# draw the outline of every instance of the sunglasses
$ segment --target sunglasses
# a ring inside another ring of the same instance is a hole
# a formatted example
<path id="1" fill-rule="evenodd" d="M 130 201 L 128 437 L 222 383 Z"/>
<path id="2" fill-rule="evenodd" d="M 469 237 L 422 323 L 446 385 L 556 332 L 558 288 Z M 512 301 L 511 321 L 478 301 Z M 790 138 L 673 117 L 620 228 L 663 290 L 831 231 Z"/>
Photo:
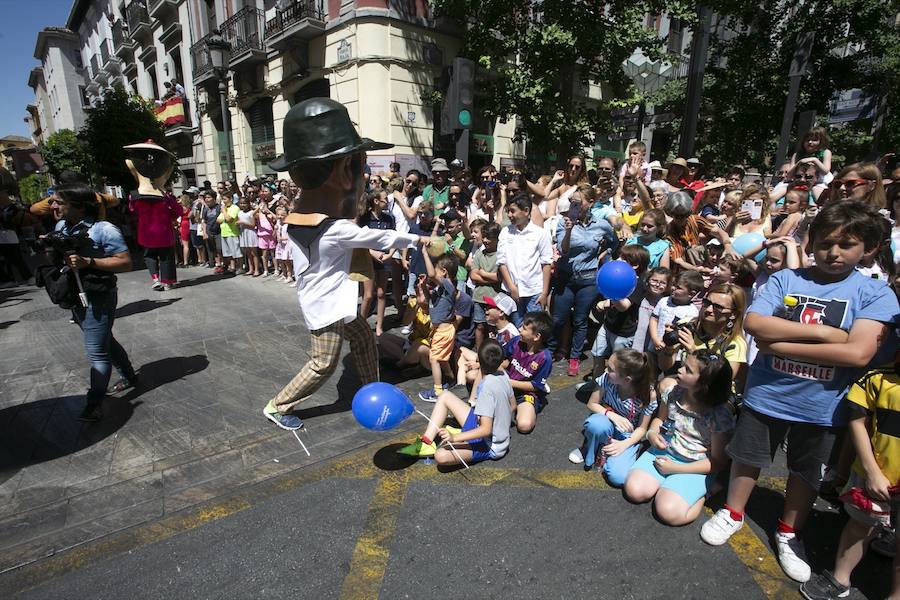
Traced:
<path id="1" fill-rule="evenodd" d="M 712 307 L 714 311 L 718 313 L 722 313 L 731 312 L 733 308 L 723 306 L 719 304 L 715 303 L 708 299 L 704 298 L 702 301 L 702 305 L 705 307 Z"/>
<path id="2" fill-rule="evenodd" d="M 795 177 L 796 179 L 813 180 L 817 178 L 817 175 L 808 173 L 803 175 L 798 175 Z"/>
<path id="3" fill-rule="evenodd" d="M 835 180 L 839 187 L 842 187 L 850 191 L 861 185 L 869 184 L 869 180 L 865 179 L 845 179 L 843 180 Z"/>
<path id="4" fill-rule="evenodd" d="M 599 172 L 612 172 L 613 170 L 613 168 L 609 167 L 598 167 L 597 170 Z"/>

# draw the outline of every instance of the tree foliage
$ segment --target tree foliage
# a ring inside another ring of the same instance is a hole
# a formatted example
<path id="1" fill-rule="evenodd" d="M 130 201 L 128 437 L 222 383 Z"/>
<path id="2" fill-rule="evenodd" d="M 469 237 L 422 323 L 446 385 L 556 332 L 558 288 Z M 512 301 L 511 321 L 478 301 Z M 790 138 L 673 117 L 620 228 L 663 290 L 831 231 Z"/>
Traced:
<path id="1" fill-rule="evenodd" d="M 436 15 L 452 18 L 464 25 L 462 55 L 473 59 L 482 67 L 477 78 L 476 110 L 491 119 L 519 117 L 521 125 L 519 136 L 527 140 L 530 154 L 556 153 L 558 157 L 594 144 L 596 131 L 608 131 L 608 103 L 588 100 L 586 90 L 589 84 L 602 85 L 606 99 L 625 94 L 629 86 L 622 69 L 622 63 L 639 47 L 650 57 L 661 57 L 664 45 L 654 29 L 644 27 L 646 15 L 666 11 L 678 17 L 691 18 L 693 4 L 682 0 L 583 2 L 568 0 L 545 0 L 539 3 L 528 0 L 431 0 Z"/>
<path id="2" fill-rule="evenodd" d="M 36 173 L 23 178 L 18 181 L 19 189 L 19 193 L 21 200 L 28 204 L 31 204 L 44 197 L 50 185 L 49 179 L 44 175 Z"/>
<path id="3" fill-rule="evenodd" d="M 737 163 L 761 169 L 770 168 L 776 151 L 789 84 L 788 74 L 798 38 L 805 31 L 815 35 L 807 73 L 802 80 L 796 111 L 813 110 L 824 117 L 833 91 L 859 88 L 878 96 L 888 93 L 889 118 L 885 119 L 883 142 L 896 143 L 898 136 L 895 132 L 897 91 L 900 83 L 900 38 L 892 20 L 900 8 L 898 0 L 814 0 L 801 4 L 788 0 L 726 0 L 709 3 L 720 18 L 713 26 L 706 69 L 697 138 L 697 152 L 706 164 L 720 170 Z M 871 148 L 858 124 L 847 126 L 853 131 L 837 132 L 835 154 L 847 160 L 863 158 L 859 153 Z M 685 98 L 682 82 L 671 82 L 652 99 L 660 110 L 683 114 Z M 801 132 L 794 132 L 789 153 Z"/>
<path id="4" fill-rule="evenodd" d="M 126 166 L 124 159 L 123 146 L 152 139 L 163 146 L 166 138 L 163 125 L 156 119 L 150 102 L 136 95 L 130 95 L 121 87 L 116 87 L 105 92 L 99 104 L 95 107 L 88 109 L 85 125 L 79 134 L 79 138 L 89 150 L 95 171 L 108 185 L 117 185 L 128 189 L 136 184 Z"/>
<path id="5" fill-rule="evenodd" d="M 57 179 L 63 171 L 74 171 L 87 180 L 91 172 L 90 156 L 88 151 L 75 132 L 69 129 L 62 129 L 49 136 L 41 149 L 41 155 L 49 171 Z"/>

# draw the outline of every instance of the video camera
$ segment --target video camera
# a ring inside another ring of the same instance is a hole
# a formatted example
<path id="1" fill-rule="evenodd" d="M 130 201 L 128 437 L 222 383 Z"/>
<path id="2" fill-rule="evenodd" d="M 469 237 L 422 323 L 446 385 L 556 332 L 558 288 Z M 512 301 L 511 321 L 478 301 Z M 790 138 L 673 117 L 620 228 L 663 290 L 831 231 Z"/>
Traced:
<path id="1" fill-rule="evenodd" d="M 89 227 L 83 223 L 78 225 L 75 229 L 67 233 L 63 231 L 54 231 L 36 240 L 35 244 L 37 249 L 45 251 L 54 255 L 54 263 L 59 264 L 63 264 L 63 258 L 69 254 L 79 254 L 83 251 L 89 250 L 92 246 L 92 241 L 89 235 Z"/>

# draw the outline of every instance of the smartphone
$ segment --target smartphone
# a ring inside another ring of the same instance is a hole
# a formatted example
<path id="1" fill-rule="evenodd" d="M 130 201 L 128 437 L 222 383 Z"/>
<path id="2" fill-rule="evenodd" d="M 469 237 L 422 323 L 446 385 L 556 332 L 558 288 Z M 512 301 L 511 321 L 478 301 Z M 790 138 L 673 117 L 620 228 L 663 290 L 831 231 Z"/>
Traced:
<path id="1" fill-rule="evenodd" d="M 578 221 L 582 214 L 582 204 L 580 203 L 570 204 L 567 215 L 570 220 L 574 222 Z"/>
<path id="2" fill-rule="evenodd" d="M 747 200 L 742 202 L 741 209 L 743 211 L 750 213 L 751 219 L 756 220 L 761 219 L 762 207 L 762 200 Z"/>

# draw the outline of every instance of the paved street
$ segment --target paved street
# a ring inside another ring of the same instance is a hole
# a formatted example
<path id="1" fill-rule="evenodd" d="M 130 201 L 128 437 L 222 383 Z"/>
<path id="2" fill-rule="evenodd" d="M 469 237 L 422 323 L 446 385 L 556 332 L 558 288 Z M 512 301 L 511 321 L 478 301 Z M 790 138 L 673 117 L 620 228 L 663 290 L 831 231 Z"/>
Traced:
<path id="1" fill-rule="evenodd" d="M 773 557 L 767 536 L 777 517 L 785 471 L 775 469 L 751 502 L 751 524 L 723 548 L 709 549 L 698 538 L 699 523 L 674 530 L 656 523 L 647 506 L 631 506 L 596 474 L 568 464 L 566 454 L 578 443 L 585 398 L 575 393 L 571 379 L 557 373 L 551 381 L 551 402 L 531 436 L 513 435 L 510 456 L 497 463 L 449 473 L 397 458 L 394 450 L 424 424 L 416 415 L 394 431 L 378 434 L 360 428 L 347 410 L 356 384 L 351 370 L 341 369 L 301 415 L 308 422 L 308 458 L 292 435 L 273 427 L 259 415 L 263 403 L 306 362 L 306 331 L 298 314 L 294 290 L 283 284 L 243 277 L 221 280 L 203 268 L 180 272 L 185 285 L 167 294 L 150 291 L 141 271 L 121 276 L 116 336 L 129 351 L 142 380 L 138 389 L 106 404 L 109 418 L 97 426 L 77 422 L 87 381 L 87 365 L 78 328 L 37 289 L 0 290 L 0 588 L 4 597 L 45 598 L 414 598 L 444 596 L 567 598 L 797 598 Z M 806 530 L 814 569 L 829 568 L 843 517 L 822 501 Z M 857 571 L 855 582 L 871 599 L 884 597 L 891 562 L 872 555 Z M 401 383 L 409 393 L 419 390 L 425 379 Z"/>

